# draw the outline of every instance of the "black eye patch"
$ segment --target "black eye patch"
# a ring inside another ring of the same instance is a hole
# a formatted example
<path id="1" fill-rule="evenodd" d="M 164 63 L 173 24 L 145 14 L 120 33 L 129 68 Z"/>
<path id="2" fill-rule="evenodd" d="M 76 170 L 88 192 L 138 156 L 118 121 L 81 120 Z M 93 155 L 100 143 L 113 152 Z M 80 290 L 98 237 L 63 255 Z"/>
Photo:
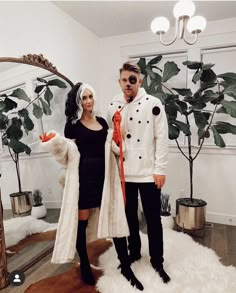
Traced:
<path id="1" fill-rule="evenodd" d="M 130 85 L 131 84 L 136 84 L 137 82 L 137 77 L 133 75 L 132 74 L 129 78 Z"/>

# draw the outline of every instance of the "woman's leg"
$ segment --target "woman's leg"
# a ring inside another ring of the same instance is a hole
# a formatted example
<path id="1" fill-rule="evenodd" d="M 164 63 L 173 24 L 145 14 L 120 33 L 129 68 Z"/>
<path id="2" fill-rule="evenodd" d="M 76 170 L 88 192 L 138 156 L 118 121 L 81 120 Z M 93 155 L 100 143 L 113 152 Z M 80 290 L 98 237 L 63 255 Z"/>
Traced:
<path id="1" fill-rule="evenodd" d="M 89 214 L 89 210 L 87 209 L 85 210 L 79 210 L 79 219 L 77 235 L 77 239 L 76 246 L 80 259 L 80 268 L 81 274 L 83 281 L 89 285 L 94 285 L 95 283 L 94 276 L 93 276 L 88 257 L 87 252 L 86 234 L 86 230 L 88 222 Z"/>
<path id="2" fill-rule="evenodd" d="M 130 266 L 130 262 L 128 254 L 127 242 L 125 237 L 119 238 L 115 237 L 117 238 L 113 238 L 114 245 L 117 253 L 118 258 L 120 261 L 121 272 L 126 279 L 131 283 L 131 285 L 142 291 L 143 290 L 143 286 L 135 276 Z"/>

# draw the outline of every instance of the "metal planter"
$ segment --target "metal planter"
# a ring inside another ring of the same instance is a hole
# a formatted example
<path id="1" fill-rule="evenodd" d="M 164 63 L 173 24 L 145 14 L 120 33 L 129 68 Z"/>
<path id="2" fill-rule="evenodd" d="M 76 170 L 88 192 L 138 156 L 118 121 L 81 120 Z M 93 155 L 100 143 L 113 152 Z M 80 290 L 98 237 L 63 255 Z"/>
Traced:
<path id="1" fill-rule="evenodd" d="M 32 207 L 32 192 L 30 191 L 25 191 L 23 192 L 19 192 L 10 194 L 11 201 L 12 211 L 14 217 L 21 216 L 30 215 Z"/>
<path id="2" fill-rule="evenodd" d="M 205 223 L 206 211 L 206 207 L 207 203 L 204 201 L 200 199 L 195 199 L 185 198 L 181 198 L 176 200 L 176 224 L 183 229 L 190 230 L 197 230 L 204 229 Z"/>

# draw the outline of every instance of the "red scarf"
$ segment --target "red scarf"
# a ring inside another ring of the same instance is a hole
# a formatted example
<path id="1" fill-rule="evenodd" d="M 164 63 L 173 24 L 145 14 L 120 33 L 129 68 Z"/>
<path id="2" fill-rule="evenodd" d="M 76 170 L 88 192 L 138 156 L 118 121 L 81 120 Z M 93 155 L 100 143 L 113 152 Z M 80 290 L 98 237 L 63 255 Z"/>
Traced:
<path id="1" fill-rule="evenodd" d="M 120 129 L 121 117 L 121 116 L 120 112 L 122 111 L 123 107 L 122 107 L 120 111 L 117 111 L 115 113 L 113 117 L 114 128 L 113 137 L 114 142 L 119 146 L 120 152 L 120 174 L 122 186 L 122 190 L 124 202 L 124 206 L 126 203 L 125 184 L 124 170 L 123 159 L 122 141 L 122 137 Z"/>

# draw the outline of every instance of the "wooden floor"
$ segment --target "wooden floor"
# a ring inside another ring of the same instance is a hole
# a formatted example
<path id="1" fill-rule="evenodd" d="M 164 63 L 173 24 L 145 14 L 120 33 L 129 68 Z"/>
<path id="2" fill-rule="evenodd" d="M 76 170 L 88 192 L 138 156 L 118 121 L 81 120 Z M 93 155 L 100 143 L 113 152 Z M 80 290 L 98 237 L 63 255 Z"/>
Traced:
<path id="1" fill-rule="evenodd" d="M 222 263 L 227 266 L 232 265 L 236 267 L 236 226 L 231 226 L 219 224 L 213 224 L 207 223 L 205 230 L 205 234 L 203 238 L 195 236 L 192 236 L 194 240 L 201 244 L 214 250 L 221 259 Z M 51 264 L 50 260 L 51 258 L 51 253 L 31 268 L 25 272 L 26 280 L 24 284 L 19 287 L 15 287 L 9 286 L 6 288 L 1 290 L 1 293 L 23 293 L 26 288 L 30 285 L 42 279 L 50 276 L 54 276 L 66 272 L 71 266 L 71 264 L 59 265 Z M 41 251 L 42 249 L 50 247 L 53 243 L 48 241 L 48 243 L 36 243 L 34 247 L 27 247 L 24 252 L 24 255 L 28 257 L 33 253 L 37 251 Z M 9 258 L 8 269 L 10 271 L 14 270 L 18 264 L 22 262 L 22 256 L 13 256 L 16 258 L 14 260 L 13 257 Z M 48 210 L 48 214 L 45 220 L 49 222 L 57 222 L 59 214 L 59 210 Z M 146 233 L 146 225 L 144 219 L 140 225 L 142 232 Z M 4 219 L 10 218 L 11 214 L 8 211 L 4 212 Z"/>

